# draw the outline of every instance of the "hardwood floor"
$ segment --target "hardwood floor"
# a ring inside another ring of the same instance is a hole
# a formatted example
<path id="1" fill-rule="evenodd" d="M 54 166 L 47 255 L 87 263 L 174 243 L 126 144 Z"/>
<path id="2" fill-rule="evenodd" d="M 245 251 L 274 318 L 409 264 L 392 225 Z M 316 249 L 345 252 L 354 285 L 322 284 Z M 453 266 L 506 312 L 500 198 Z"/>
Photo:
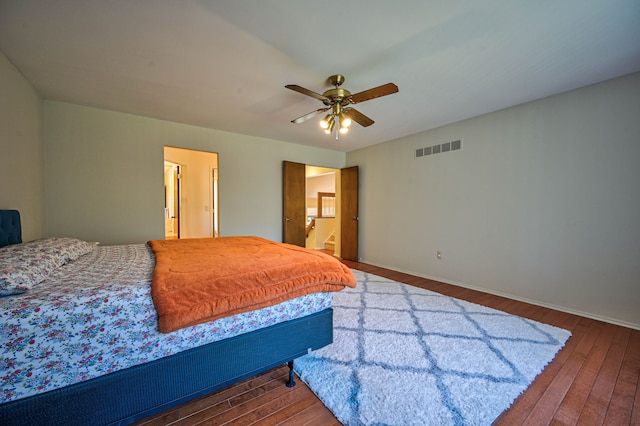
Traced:
<path id="1" fill-rule="evenodd" d="M 494 424 L 499 425 L 640 425 L 640 395 L 638 391 L 640 374 L 640 331 L 622 327 L 541 307 L 361 263 L 344 261 L 347 266 L 409 284 L 570 330 L 573 334 L 565 346 L 535 381 Z M 287 366 L 282 366 L 140 422 L 136 425 L 250 425 L 336 425 L 340 424 L 301 380 L 297 379 L 297 386 L 292 389 L 285 387 L 288 371 Z"/>

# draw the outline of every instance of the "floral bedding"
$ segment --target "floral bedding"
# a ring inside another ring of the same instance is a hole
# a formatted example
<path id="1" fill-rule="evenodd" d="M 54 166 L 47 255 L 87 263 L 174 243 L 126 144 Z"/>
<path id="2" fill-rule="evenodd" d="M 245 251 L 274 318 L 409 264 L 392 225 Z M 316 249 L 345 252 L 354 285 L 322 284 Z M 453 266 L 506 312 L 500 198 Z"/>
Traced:
<path id="1" fill-rule="evenodd" d="M 331 306 L 332 293 L 315 293 L 270 307 L 228 317 L 165 334 L 159 332 L 157 315 L 150 294 L 150 283 L 155 261 L 153 254 L 146 244 L 95 247 L 76 259 L 49 271 L 48 276 L 24 293 L 0 298 L 0 403 L 10 401 L 48 391 L 177 353 L 198 346 L 320 311 Z"/>

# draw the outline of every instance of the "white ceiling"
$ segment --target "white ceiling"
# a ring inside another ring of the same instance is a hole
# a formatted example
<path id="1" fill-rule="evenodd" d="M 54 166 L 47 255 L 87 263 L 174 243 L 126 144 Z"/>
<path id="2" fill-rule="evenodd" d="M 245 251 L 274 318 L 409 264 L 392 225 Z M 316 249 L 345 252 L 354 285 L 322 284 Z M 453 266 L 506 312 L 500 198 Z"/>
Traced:
<path id="1" fill-rule="evenodd" d="M 0 49 L 45 99 L 57 100 L 261 137 L 348 151 L 634 72 L 640 70 L 640 1 L 636 0 L 430 0 L 243 0 L 239 1 L 139 0 L 0 0 Z M 320 130 L 317 118 L 295 125 L 289 121 L 324 106 L 320 101 L 284 88 L 285 84 L 296 84 L 320 93 L 329 88 L 327 77 L 338 72 L 346 77 L 343 87 L 355 93 L 392 81 L 398 85 L 399 93 L 361 103 L 356 108 L 377 122 L 369 128 L 352 125 L 352 131 L 337 141 Z"/>

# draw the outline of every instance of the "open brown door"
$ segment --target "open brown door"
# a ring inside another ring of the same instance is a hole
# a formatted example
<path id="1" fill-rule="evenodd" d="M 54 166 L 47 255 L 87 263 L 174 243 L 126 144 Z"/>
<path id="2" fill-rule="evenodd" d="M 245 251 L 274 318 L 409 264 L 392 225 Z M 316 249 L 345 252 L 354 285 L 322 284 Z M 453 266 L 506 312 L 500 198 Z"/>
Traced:
<path id="1" fill-rule="evenodd" d="M 344 260 L 359 261 L 358 254 L 358 182 L 359 170 L 357 165 L 349 168 L 341 169 L 341 175 L 340 179 L 341 183 L 341 231 L 340 236 L 341 244 L 340 255 Z"/>
<path id="2" fill-rule="evenodd" d="M 306 209 L 305 205 L 306 199 L 305 187 L 306 177 L 306 164 L 283 161 L 283 222 L 282 241 L 287 243 L 305 247 L 306 243 Z"/>

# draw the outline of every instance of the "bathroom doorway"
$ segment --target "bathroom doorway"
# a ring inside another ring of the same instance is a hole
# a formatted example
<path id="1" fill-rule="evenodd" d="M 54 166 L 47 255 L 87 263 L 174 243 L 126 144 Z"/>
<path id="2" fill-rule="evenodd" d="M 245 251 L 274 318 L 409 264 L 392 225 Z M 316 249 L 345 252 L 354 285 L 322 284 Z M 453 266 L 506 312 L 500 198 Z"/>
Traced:
<path id="1" fill-rule="evenodd" d="M 215 237 L 219 236 L 219 186 L 218 153 L 164 146 L 165 179 L 165 238 L 196 238 Z"/>

